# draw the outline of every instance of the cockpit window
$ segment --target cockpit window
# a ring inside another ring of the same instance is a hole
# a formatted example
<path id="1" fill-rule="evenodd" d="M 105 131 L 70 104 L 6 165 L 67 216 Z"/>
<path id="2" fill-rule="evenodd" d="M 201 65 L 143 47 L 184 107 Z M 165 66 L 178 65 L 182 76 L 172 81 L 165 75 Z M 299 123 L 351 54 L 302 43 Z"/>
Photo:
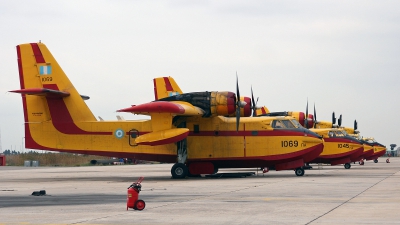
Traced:
<path id="1" fill-rule="evenodd" d="M 338 131 L 333 131 L 335 132 L 337 137 L 342 137 L 347 136 L 340 130 L 336 130 Z"/>
<path id="2" fill-rule="evenodd" d="M 332 130 L 328 132 L 328 136 L 331 137 L 342 137 L 347 136 L 340 130 Z"/>
<path id="3" fill-rule="evenodd" d="M 292 123 L 290 120 L 282 120 L 282 122 L 285 126 L 287 128 L 296 128 Z"/>
<path id="4" fill-rule="evenodd" d="M 302 126 L 297 120 L 293 119 L 291 121 L 294 125 L 296 128 L 301 128 Z"/>
<path id="5" fill-rule="evenodd" d="M 282 122 L 279 120 L 274 120 L 271 125 L 273 128 L 284 128 Z"/>
<path id="6" fill-rule="evenodd" d="M 272 125 L 273 128 L 296 128 L 294 124 L 289 120 L 274 120 L 271 125 Z"/>

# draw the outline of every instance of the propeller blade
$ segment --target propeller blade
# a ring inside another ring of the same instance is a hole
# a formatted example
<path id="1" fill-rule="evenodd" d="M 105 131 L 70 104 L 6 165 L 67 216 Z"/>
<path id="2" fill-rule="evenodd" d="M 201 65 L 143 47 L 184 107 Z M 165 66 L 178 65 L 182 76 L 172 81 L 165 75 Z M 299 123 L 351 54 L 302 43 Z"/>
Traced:
<path id="1" fill-rule="evenodd" d="M 316 113 L 315 102 L 314 105 L 314 127 L 315 129 L 317 122 L 317 118 Z"/>
<path id="2" fill-rule="evenodd" d="M 240 95 L 238 81 L 238 77 L 236 72 L 237 83 L 236 81 L 237 86 L 236 89 L 237 102 L 240 102 Z"/>
<path id="3" fill-rule="evenodd" d="M 355 132 L 358 128 L 357 124 L 358 126 L 356 119 L 354 122 L 354 130 Z"/>
<path id="4" fill-rule="evenodd" d="M 308 125 L 308 98 L 307 98 L 306 113 L 306 117 L 304 122 L 306 126 L 307 130 L 309 128 Z"/>
<path id="5" fill-rule="evenodd" d="M 236 128 L 237 128 L 236 130 L 238 131 L 240 120 L 240 105 L 241 107 L 240 99 L 240 95 L 238 81 L 237 71 L 236 73 L 236 95 L 237 99 L 236 104 Z"/>
<path id="6" fill-rule="evenodd" d="M 338 126 L 341 127 L 342 121 L 342 115 L 340 115 L 338 121 Z"/>
<path id="7" fill-rule="evenodd" d="M 332 116 L 332 129 L 336 123 L 335 111 L 334 113 L 333 111 Z"/>
<path id="8" fill-rule="evenodd" d="M 252 116 L 255 117 L 256 103 L 255 103 L 253 94 L 252 85 L 251 88 L 251 108 L 253 111 Z"/>

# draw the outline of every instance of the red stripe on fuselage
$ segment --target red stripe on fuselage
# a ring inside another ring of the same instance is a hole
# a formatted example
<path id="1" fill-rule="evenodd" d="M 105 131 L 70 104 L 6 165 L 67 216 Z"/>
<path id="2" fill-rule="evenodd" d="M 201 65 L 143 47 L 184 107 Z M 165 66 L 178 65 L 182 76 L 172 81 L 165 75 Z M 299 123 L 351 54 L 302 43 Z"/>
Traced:
<path id="1" fill-rule="evenodd" d="M 300 131 L 297 132 L 292 129 L 286 131 L 283 129 L 281 130 L 267 130 L 269 131 L 262 130 L 242 131 L 201 131 L 197 133 L 193 132 L 195 131 L 190 131 L 189 137 L 190 136 L 304 136 L 305 134 L 304 132 Z"/>
<path id="2" fill-rule="evenodd" d="M 164 77 L 164 81 L 166 86 L 166 90 L 169 91 L 173 91 L 173 89 L 168 77 Z"/>
<path id="3" fill-rule="evenodd" d="M 33 43 L 29 44 L 31 45 L 35 58 L 37 63 L 45 63 L 45 60 L 43 56 L 37 43 Z"/>

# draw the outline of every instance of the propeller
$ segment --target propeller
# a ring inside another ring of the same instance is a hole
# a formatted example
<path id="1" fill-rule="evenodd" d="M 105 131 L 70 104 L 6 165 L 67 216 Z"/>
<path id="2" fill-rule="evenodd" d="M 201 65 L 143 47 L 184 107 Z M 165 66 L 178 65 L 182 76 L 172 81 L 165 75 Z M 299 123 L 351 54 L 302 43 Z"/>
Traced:
<path id="1" fill-rule="evenodd" d="M 338 121 L 338 126 L 341 127 L 342 121 L 342 115 L 340 115 Z"/>
<path id="2" fill-rule="evenodd" d="M 238 77 L 236 72 L 236 97 L 237 97 L 235 106 L 236 108 L 236 123 L 237 131 L 238 131 L 240 120 L 240 108 L 244 108 L 244 107 L 247 103 L 243 101 L 240 100 L 240 95 L 238 81 Z"/>
<path id="3" fill-rule="evenodd" d="M 251 86 L 251 108 L 253 112 L 252 115 L 254 118 L 256 115 L 257 104 L 259 99 L 257 96 L 257 101 L 254 100 L 253 91 Z"/>
<path id="4" fill-rule="evenodd" d="M 332 129 L 336 123 L 335 111 L 334 113 L 333 111 L 332 116 Z"/>
<path id="5" fill-rule="evenodd" d="M 307 129 L 309 128 L 308 125 L 309 125 L 308 122 L 308 98 L 307 101 L 306 112 L 306 116 L 304 122 L 304 123 Z"/>

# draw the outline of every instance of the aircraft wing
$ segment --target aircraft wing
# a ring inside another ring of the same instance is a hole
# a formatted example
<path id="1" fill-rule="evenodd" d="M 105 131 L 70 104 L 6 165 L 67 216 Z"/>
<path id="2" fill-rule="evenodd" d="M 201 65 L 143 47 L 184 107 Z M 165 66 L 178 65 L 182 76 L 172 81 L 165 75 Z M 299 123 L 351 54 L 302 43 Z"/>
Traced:
<path id="1" fill-rule="evenodd" d="M 201 108 L 194 106 L 191 104 L 186 102 L 178 101 L 153 101 L 155 102 L 151 102 L 138 105 L 134 105 L 128 108 L 117 110 L 117 112 L 130 112 L 135 114 L 139 114 L 148 115 L 155 113 L 170 113 L 175 115 L 196 116 L 200 116 L 204 114 L 204 112 Z"/>

